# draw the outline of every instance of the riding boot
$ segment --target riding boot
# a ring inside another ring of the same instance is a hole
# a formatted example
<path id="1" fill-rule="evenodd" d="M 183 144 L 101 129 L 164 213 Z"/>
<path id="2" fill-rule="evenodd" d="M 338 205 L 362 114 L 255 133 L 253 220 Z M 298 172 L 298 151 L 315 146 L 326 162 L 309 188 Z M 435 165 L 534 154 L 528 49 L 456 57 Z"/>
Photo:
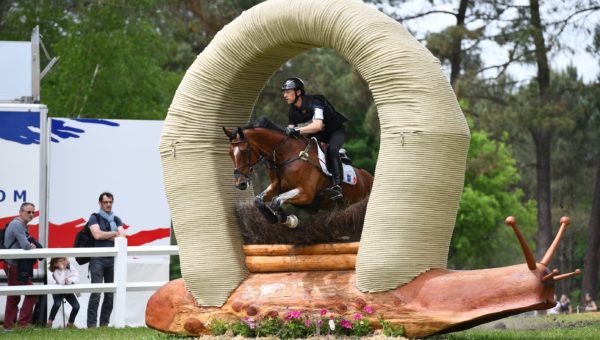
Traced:
<path id="1" fill-rule="evenodd" d="M 339 199 L 343 197 L 342 191 L 341 184 L 343 180 L 343 169 L 341 160 L 339 155 L 330 157 L 332 174 L 333 186 L 329 189 L 332 193 L 331 199 L 335 200 Z"/>

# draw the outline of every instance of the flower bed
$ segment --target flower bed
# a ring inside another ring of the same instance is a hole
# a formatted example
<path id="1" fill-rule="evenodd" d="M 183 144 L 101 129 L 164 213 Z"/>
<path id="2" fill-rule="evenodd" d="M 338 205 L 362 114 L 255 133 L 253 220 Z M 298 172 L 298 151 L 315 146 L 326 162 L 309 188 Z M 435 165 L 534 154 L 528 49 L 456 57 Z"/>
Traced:
<path id="1" fill-rule="evenodd" d="M 219 319 L 211 320 L 208 327 L 214 335 L 230 335 L 248 337 L 255 337 L 276 336 L 282 339 L 304 338 L 312 336 L 328 335 L 347 336 L 365 336 L 373 334 L 374 330 L 369 320 L 361 313 L 355 313 L 351 320 L 342 316 L 337 316 L 325 309 L 321 309 L 318 314 L 306 314 L 299 310 L 288 310 L 282 318 L 275 312 L 260 320 L 248 317 L 232 323 L 228 323 Z M 385 336 L 404 336 L 404 326 L 392 326 L 380 316 L 379 321 Z M 363 311 L 369 315 L 373 314 L 373 308 L 367 305 Z"/>

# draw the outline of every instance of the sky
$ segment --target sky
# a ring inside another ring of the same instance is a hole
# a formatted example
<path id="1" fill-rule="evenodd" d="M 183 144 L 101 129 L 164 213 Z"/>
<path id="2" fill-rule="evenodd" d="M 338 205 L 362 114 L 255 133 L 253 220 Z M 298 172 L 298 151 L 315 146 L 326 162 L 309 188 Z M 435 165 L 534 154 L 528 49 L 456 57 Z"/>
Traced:
<path id="1" fill-rule="evenodd" d="M 600 60 L 585 51 L 585 47 L 590 45 L 592 41 L 592 35 L 583 31 L 565 30 L 561 40 L 575 52 L 573 54 L 563 50 L 559 53 L 550 53 L 549 58 L 553 70 L 563 70 L 570 65 L 577 65 L 578 72 L 584 82 L 589 83 L 597 81 L 600 74 Z M 417 39 L 422 40 L 427 33 L 439 32 L 445 28 L 456 23 L 455 17 L 447 14 L 432 14 L 424 17 L 403 22 L 404 26 L 414 33 Z M 395 8 L 385 7 L 386 12 L 394 11 L 403 17 L 433 9 L 447 10 L 455 13 L 458 0 L 450 3 L 433 7 L 428 1 L 420 0 L 409 0 Z M 546 7 L 542 9 L 542 21 L 548 21 L 553 20 L 568 13 L 575 0 L 568 0 L 560 1 L 555 0 L 543 2 Z M 482 56 L 487 65 L 494 65 L 501 64 L 508 59 L 506 50 L 492 43 L 481 45 Z M 513 64 L 507 70 L 515 79 L 526 81 L 536 76 L 535 66 Z M 578 22 L 592 28 L 600 23 L 600 11 L 587 16 L 579 15 L 573 18 Z M 557 15 L 550 14 L 549 6 L 562 6 Z M 495 71 L 489 71 L 483 75 L 489 77 L 495 76 Z M 528 5 L 528 1 L 516 0 L 515 3 L 522 5 Z M 468 24 L 468 28 L 479 27 L 478 22 Z M 495 27 L 487 27 L 485 33 L 492 33 Z M 546 40 L 551 36 L 547 33 Z M 512 15 L 508 12 L 507 16 Z"/>

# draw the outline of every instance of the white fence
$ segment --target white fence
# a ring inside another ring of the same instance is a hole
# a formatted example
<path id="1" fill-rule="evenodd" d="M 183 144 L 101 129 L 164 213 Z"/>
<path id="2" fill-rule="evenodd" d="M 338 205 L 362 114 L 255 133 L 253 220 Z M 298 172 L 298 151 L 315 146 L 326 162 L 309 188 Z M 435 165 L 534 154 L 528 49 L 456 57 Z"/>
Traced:
<path id="1" fill-rule="evenodd" d="M 84 257 L 111 256 L 115 257 L 114 268 L 114 283 L 103 283 L 77 284 L 65 286 L 55 285 L 0 286 L 0 295 L 37 295 L 94 292 L 114 292 L 115 327 L 120 328 L 125 327 L 126 292 L 145 291 L 156 290 L 168 282 L 161 281 L 145 282 L 127 282 L 127 257 L 145 255 L 178 255 L 178 246 L 136 246 L 128 247 L 126 238 L 120 237 L 115 240 L 115 248 L 61 248 L 22 250 L 0 250 L 0 258 L 7 259 L 64 257 Z"/>

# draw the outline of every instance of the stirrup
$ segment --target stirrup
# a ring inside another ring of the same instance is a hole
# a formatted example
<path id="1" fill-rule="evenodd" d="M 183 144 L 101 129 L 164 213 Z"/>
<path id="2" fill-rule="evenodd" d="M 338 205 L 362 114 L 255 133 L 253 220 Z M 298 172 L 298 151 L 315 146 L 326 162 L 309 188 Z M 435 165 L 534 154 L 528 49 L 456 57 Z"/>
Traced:
<path id="1" fill-rule="evenodd" d="M 340 185 L 335 185 L 330 188 L 329 189 L 331 195 L 330 198 L 332 200 L 337 200 L 343 198 L 342 187 L 341 189 Z"/>

